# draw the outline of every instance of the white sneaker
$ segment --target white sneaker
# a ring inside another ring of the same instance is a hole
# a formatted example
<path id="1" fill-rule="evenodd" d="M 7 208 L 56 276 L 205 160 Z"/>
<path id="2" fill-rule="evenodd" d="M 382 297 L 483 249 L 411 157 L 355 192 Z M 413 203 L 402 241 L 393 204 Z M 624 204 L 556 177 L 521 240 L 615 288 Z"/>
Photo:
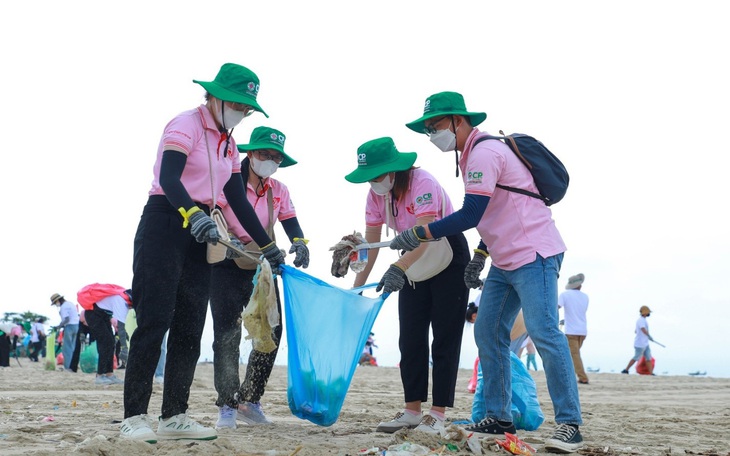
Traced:
<path id="1" fill-rule="evenodd" d="M 219 407 L 219 411 L 218 420 L 215 426 L 216 430 L 224 428 L 236 429 L 236 416 L 237 410 L 226 405 Z"/>
<path id="2" fill-rule="evenodd" d="M 237 419 L 251 425 L 267 425 L 273 423 L 264 415 L 263 408 L 260 403 L 244 402 L 238 405 L 237 414 Z"/>
<path id="3" fill-rule="evenodd" d="M 385 422 L 380 422 L 376 429 L 377 432 L 393 433 L 404 428 L 416 428 L 421 422 L 423 417 L 421 413 L 414 415 L 402 411 L 397 413 L 392 420 Z"/>
<path id="4" fill-rule="evenodd" d="M 217 438 L 217 434 L 215 430 L 211 428 L 203 426 L 190 418 L 184 413 L 165 419 L 159 418 L 157 434 L 159 439 L 176 440 L 186 439 L 197 440 L 212 440 Z"/>
<path id="5" fill-rule="evenodd" d="M 97 375 L 94 381 L 95 385 L 111 385 L 112 383 L 108 376 L 100 375 L 102 376 Z"/>
<path id="6" fill-rule="evenodd" d="M 419 424 L 414 430 L 436 435 L 441 435 L 445 429 L 444 425 L 444 421 L 433 416 L 429 414 L 425 414 L 423 418 Z"/>
<path id="7" fill-rule="evenodd" d="M 124 379 L 121 379 L 115 376 L 116 375 L 112 375 L 108 377 L 110 380 L 112 385 L 113 384 L 124 384 Z"/>
<path id="8" fill-rule="evenodd" d="M 146 415 L 143 414 L 130 417 L 123 421 L 120 426 L 120 435 L 124 438 L 151 443 L 157 443 L 157 436 L 150 426 Z"/>

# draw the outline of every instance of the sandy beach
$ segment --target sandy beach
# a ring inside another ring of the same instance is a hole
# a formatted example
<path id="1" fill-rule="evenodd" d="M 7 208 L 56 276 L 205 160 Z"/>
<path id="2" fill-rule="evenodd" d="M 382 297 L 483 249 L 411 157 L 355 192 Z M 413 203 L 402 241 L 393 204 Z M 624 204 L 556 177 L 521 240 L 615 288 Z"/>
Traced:
<path id="1" fill-rule="evenodd" d="M 53 454 L 124 455 L 228 454 L 233 455 L 293 455 L 306 456 L 335 455 L 382 454 L 383 450 L 408 442 L 433 449 L 431 454 L 474 455 L 456 427 L 451 428 L 450 438 L 437 438 L 413 431 L 400 431 L 395 434 L 375 433 L 378 421 L 391 418 L 402 406 L 402 393 L 398 368 L 365 366 L 357 368 L 338 421 L 330 427 L 321 427 L 293 416 L 288 407 L 286 394 L 287 382 L 286 366 L 276 366 L 262 402 L 273 425 L 252 427 L 242 424 L 235 430 L 219 432 L 217 440 L 204 442 L 168 441 L 150 444 L 119 439 L 118 426 L 123 417 L 122 386 L 94 386 L 94 374 L 43 370 L 43 364 L 21 359 L 22 368 L 12 359 L 12 367 L 0 369 L 0 455 L 49 455 Z M 730 379 L 683 376 L 647 376 L 601 373 L 590 375 L 590 385 L 579 385 L 585 425 L 581 428 L 586 444 L 579 454 L 639 455 L 730 455 Z M 192 388 L 189 414 L 202 423 L 213 426 L 217 418 L 212 364 L 199 364 Z M 518 435 L 542 453 L 541 444 L 553 429 L 552 410 L 542 371 L 532 372 L 538 387 L 538 395 L 546 419 L 540 429 L 532 432 L 518 431 Z M 455 421 L 470 419 L 473 395 L 465 390 L 471 372 L 461 369 L 454 408 L 447 411 L 447 419 Z M 150 416 L 159 414 L 162 387 L 156 384 L 150 407 Z M 484 454 L 498 454 L 494 446 L 480 441 Z"/>

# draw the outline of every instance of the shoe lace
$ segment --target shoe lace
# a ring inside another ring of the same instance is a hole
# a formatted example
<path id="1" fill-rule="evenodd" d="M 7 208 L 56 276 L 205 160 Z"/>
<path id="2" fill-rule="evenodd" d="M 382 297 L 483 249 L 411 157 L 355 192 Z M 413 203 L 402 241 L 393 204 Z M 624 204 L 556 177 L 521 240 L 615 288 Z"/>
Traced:
<path id="1" fill-rule="evenodd" d="M 553 438 L 563 441 L 569 441 L 574 435 L 576 431 L 576 428 L 570 425 L 566 424 L 559 424 L 555 430 Z"/>
<path id="2" fill-rule="evenodd" d="M 495 418 L 491 417 L 487 417 L 483 419 L 476 425 L 479 426 L 488 426 L 492 424 L 497 423 L 497 421 Z"/>
<path id="3" fill-rule="evenodd" d="M 437 423 L 437 421 L 433 416 L 429 415 L 425 415 L 420 423 L 427 426 L 432 427 Z"/>

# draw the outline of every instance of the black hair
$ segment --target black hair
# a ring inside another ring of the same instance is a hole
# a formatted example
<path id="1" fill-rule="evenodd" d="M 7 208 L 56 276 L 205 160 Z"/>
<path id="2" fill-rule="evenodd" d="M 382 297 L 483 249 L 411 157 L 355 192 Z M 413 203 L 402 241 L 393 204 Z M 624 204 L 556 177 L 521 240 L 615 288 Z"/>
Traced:
<path id="1" fill-rule="evenodd" d="M 467 308 L 465 318 L 467 322 L 471 322 L 471 320 L 472 316 L 478 312 L 478 306 L 473 302 L 469 302 Z"/>

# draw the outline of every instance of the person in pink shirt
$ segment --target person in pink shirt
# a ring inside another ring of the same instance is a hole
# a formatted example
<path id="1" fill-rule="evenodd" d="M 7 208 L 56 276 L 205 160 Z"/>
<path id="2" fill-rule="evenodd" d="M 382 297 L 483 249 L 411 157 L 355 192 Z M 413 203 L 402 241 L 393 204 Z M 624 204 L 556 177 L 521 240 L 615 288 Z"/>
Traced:
<path id="1" fill-rule="evenodd" d="M 260 80 L 250 69 L 233 63 L 222 65 L 213 81 L 194 81 L 205 89 L 205 103 L 175 116 L 165 127 L 157 151 L 151 191 L 138 225 L 134 243 L 132 291 L 138 326 L 132 337 L 124 384 L 124 420 L 120 427 L 121 437 L 153 443 L 160 439 L 216 439 L 216 430 L 201 425 L 187 415 L 189 393 L 198 359 L 209 297 L 211 267 L 207 260 L 207 244 L 217 244 L 220 237 L 217 226 L 209 215 L 217 197 L 223 192 L 239 221 L 262 248 L 262 252 L 276 272 L 284 261 L 282 253 L 263 228 L 245 195 L 239 156 L 232 134 L 234 128 L 247 116 L 257 111 L 266 114 L 257 101 Z M 147 416 L 154 375 L 160 355 L 162 339 L 169 330 L 161 411 L 156 434 L 151 428 Z"/>
<path id="2" fill-rule="evenodd" d="M 253 425 L 270 424 L 263 411 L 260 401 L 275 362 L 282 333 L 281 323 L 273 329 L 273 337 L 276 347 L 271 353 L 265 353 L 252 349 L 247 364 L 245 380 L 240 384 L 239 375 L 240 342 L 242 334 L 241 323 L 241 313 L 248 303 L 254 287 L 253 280 L 256 270 L 256 264 L 245 258 L 238 257 L 229 250 L 228 258 L 213 265 L 211 275 L 210 305 L 214 330 L 214 383 L 218 396 L 215 404 L 219 407 L 219 416 L 215 429 L 228 428 L 235 429 L 237 420 Z M 289 253 L 295 253 L 294 266 L 307 268 L 309 263 L 309 251 L 286 185 L 271 177 L 277 170 L 297 163 L 284 150 L 285 136 L 281 131 L 261 125 L 253 130 L 248 144 L 238 146 L 238 150 L 244 154 L 241 167 L 246 184 L 246 196 L 269 235 L 273 237 L 275 222 L 280 222 L 292 245 Z M 232 242 L 237 244 L 243 249 L 259 252 L 250 248 L 256 245 L 252 237 L 238 220 L 224 195 L 218 201 L 228 227 Z M 276 298 L 278 310 L 281 316 L 281 305 L 278 286 L 275 279 Z"/>
<path id="3" fill-rule="evenodd" d="M 545 444 L 547 451 L 574 452 L 583 446 L 583 440 L 579 428 L 582 423 L 581 411 L 577 385 L 567 341 L 558 326 L 557 283 L 565 246 L 553 220 L 550 208 L 540 199 L 504 189 L 504 185 L 538 194 L 538 190 L 529 171 L 507 145 L 498 140 L 485 140 L 475 145 L 475 141 L 486 134 L 476 127 L 486 119 L 486 113 L 467 111 L 462 95 L 455 92 L 440 92 L 426 98 L 422 117 L 405 125 L 411 130 L 427 135 L 432 143 L 443 152 L 454 152 L 465 186 L 464 207 L 444 219 L 427 224 L 421 223 L 403 232 L 392 241 L 390 248 L 410 251 L 418 248 L 422 241 L 454 234 L 476 227 L 481 239 L 480 244 L 465 271 L 464 281 L 474 289 L 483 284 L 479 277 L 487 257 L 491 253 L 491 265 L 484 285 L 475 326 L 475 338 L 484 371 L 490 373 L 485 380 L 486 418 L 466 430 L 493 437 L 515 432 L 511 411 L 510 331 L 521 308 L 527 330 L 542 358 L 549 392 L 554 406 L 556 428 Z"/>
<path id="4" fill-rule="evenodd" d="M 400 370 L 406 407 L 391 420 L 380 422 L 375 431 L 392 433 L 404 428 L 413 428 L 428 433 L 437 434 L 444 430 L 445 411 L 447 407 L 453 407 L 468 293 L 468 289 L 463 282 L 464 269 L 469 260 L 468 246 L 463 233 L 456 233 L 443 239 L 452 252 L 452 259 L 427 275 L 416 276 L 413 271 L 424 267 L 423 262 L 432 263 L 427 256 L 427 249 L 439 246 L 425 244 L 403 255 L 387 269 L 375 291 L 398 292 Z M 423 224 L 442 219 L 453 212 L 451 201 L 434 176 L 422 169 L 413 166 L 418 154 L 414 152 L 399 152 L 390 136 L 363 143 L 357 150 L 358 168 L 344 178 L 353 183 L 370 183 L 365 210 L 365 240 L 370 243 L 381 241 L 382 225 L 397 232 L 407 230 L 416 223 Z M 355 277 L 354 288 L 364 285 L 378 256 L 378 249 L 369 249 L 366 268 Z M 429 372 L 429 353 L 433 360 L 432 402 L 430 410 L 426 414 L 422 414 L 422 404 L 428 400 Z M 433 341 L 429 350 L 429 331 L 433 332 Z"/>

